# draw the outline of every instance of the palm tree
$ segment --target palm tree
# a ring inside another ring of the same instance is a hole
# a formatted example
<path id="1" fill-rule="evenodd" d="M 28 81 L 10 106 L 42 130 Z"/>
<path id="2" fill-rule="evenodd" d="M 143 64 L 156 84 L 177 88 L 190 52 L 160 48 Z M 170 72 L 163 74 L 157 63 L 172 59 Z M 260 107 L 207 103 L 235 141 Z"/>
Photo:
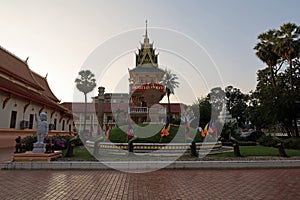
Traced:
<path id="1" fill-rule="evenodd" d="M 169 98 L 171 94 L 174 94 L 174 89 L 179 87 L 179 82 L 177 81 L 178 79 L 177 75 L 170 70 L 166 69 L 165 68 L 164 78 L 163 76 L 162 84 L 164 85 L 166 92 L 168 100 L 168 118 L 171 119 L 170 117 L 171 117 L 170 100 L 170 98 Z"/>
<path id="2" fill-rule="evenodd" d="M 276 73 L 277 73 L 279 69 L 274 69 L 277 63 L 280 58 L 275 52 L 276 43 L 277 39 L 276 34 L 276 30 L 273 29 L 259 35 L 258 38 L 260 40 L 259 43 L 253 48 L 256 50 L 256 54 L 259 59 L 265 63 L 266 63 L 269 69 L 271 77 L 271 83 L 274 88 L 276 87 L 276 83 L 275 79 Z"/>
<path id="3" fill-rule="evenodd" d="M 77 89 L 81 92 L 84 93 L 85 99 L 84 116 L 84 127 L 83 129 L 85 133 L 86 127 L 86 122 L 87 104 L 87 94 L 92 91 L 96 86 L 96 80 L 94 77 L 96 76 L 89 70 L 83 70 L 78 73 L 80 77 L 81 78 L 76 78 L 75 82 L 76 84 Z"/>
<path id="4" fill-rule="evenodd" d="M 299 56 L 300 50 L 300 27 L 293 23 L 285 23 L 287 24 L 283 24 L 277 32 L 278 43 L 276 47 L 275 52 L 289 63 L 290 79 L 290 85 L 292 91 L 294 86 L 293 81 L 293 59 Z"/>
<path id="5" fill-rule="evenodd" d="M 295 93 L 293 76 L 294 76 L 293 60 L 299 57 L 300 51 L 300 27 L 293 23 L 287 23 L 282 25 L 278 31 L 277 35 L 278 39 L 278 44 L 276 50 L 277 53 L 284 59 L 289 63 L 289 72 L 290 92 Z M 294 119 L 294 124 L 293 124 L 295 131 L 296 135 L 299 136 L 299 132 L 297 126 L 297 116 L 295 115 L 291 117 L 295 118 Z M 293 107 L 295 107 L 294 102 L 292 106 Z"/>

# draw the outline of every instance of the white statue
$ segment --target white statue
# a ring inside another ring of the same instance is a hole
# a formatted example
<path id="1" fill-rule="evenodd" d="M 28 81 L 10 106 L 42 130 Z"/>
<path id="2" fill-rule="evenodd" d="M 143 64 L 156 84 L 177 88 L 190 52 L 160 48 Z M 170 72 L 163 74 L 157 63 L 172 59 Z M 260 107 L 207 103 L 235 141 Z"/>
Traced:
<path id="1" fill-rule="evenodd" d="M 37 115 L 35 113 L 35 117 L 37 125 L 37 143 L 42 144 L 44 143 L 44 137 L 48 135 L 48 131 L 49 129 L 48 127 L 47 116 L 45 112 L 41 112 L 40 115 L 40 120 L 37 119 Z"/>

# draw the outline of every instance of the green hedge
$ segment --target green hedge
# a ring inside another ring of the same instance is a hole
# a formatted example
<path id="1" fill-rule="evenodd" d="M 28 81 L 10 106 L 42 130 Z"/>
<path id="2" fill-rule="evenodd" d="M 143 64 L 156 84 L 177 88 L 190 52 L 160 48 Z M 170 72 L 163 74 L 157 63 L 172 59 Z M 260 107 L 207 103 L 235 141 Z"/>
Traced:
<path id="1" fill-rule="evenodd" d="M 295 149 L 300 150 L 300 138 L 299 138 L 291 137 L 293 138 L 289 138 L 284 140 L 283 141 L 284 148 L 291 149 Z"/>
<path id="2" fill-rule="evenodd" d="M 21 142 L 25 145 L 26 151 L 32 151 L 33 147 L 33 143 L 37 142 L 37 136 L 35 135 L 31 135 L 33 136 L 28 136 L 24 138 L 23 138 Z"/>
<path id="3" fill-rule="evenodd" d="M 56 135 L 54 136 L 49 136 L 46 138 L 51 139 L 52 139 L 52 143 L 54 144 L 54 148 L 55 150 L 59 150 L 66 149 L 67 145 L 67 142 L 73 137 L 66 135 Z M 33 136 L 29 136 L 22 138 L 22 141 L 20 141 L 24 144 L 27 151 L 32 151 L 33 149 L 33 144 L 37 142 L 37 136 L 35 135 L 31 135 Z M 81 144 L 80 139 L 77 140 L 80 140 L 76 142 L 77 146 L 79 144 Z"/>
<path id="4" fill-rule="evenodd" d="M 194 140 L 195 142 L 199 142 L 203 141 L 203 139 L 201 135 L 196 129 L 190 128 L 191 137 L 186 136 L 186 132 L 184 126 L 171 125 L 169 133 L 169 136 L 165 136 L 161 137 L 160 134 L 163 125 L 157 124 L 153 124 L 149 125 L 134 125 L 133 127 L 134 133 L 136 137 L 134 142 L 145 143 L 171 143 L 169 142 L 175 143 L 179 143 L 190 142 Z M 114 143 L 124 143 L 128 142 L 128 137 L 126 133 L 127 127 L 128 126 L 123 126 L 121 127 L 113 128 L 110 132 L 109 136 L 109 140 Z"/>
<path id="5" fill-rule="evenodd" d="M 300 138 L 293 137 L 285 139 L 282 140 L 276 137 L 268 135 L 269 136 L 263 135 L 262 137 L 258 139 L 259 144 L 263 146 L 272 147 L 277 147 L 277 144 L 281 142 L 283 143 L 284 148 L 289 149 L 296 149 L 300 150 Z"/>
<path id="6" fill-rule="evenodd" d="M 262 136 L 258 139 L 258 143 L 263 146 L 272 147 L 277 147 L 278 142 L 280 142 L 282 141 L 278 138 L 270 135 L 264 135 Z"/>

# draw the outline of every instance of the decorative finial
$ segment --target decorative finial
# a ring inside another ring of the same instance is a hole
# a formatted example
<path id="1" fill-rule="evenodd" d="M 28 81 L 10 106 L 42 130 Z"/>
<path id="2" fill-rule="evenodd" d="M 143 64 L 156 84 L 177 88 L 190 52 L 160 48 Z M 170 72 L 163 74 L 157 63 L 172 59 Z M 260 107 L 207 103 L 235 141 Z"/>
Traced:
<path id="1" fill-rule="evenodd" d="M 146 25 L 146 28 L 145 37 L 148 37 L 147 30 L 147 20 L 145 21 Z"/>
<path id="2" fill-rule="evenodd" d="M 27 64 L 28 62 L 29 56 L 28 56 L 25 61 Z"/>
<path id="3" fill-rule="evenodd" d="M 149 40 L 147 30 L 147 20 L 145 21 L 146 25 L 145 36 L 144 40 L 144 44 L 147 46 L 149 44 Z"/>
<path id="4" fill-rule="evenodd" d="M 48 73 L 47 73 L 45 77 L 45 79 L 47 79 Z"/>

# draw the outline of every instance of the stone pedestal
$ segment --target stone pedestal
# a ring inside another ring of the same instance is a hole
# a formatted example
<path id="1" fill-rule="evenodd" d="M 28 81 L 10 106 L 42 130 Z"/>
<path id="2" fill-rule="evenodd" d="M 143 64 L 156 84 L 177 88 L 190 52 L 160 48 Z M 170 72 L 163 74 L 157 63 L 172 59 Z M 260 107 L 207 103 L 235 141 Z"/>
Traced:
<path id="1" fill-rule="evenodd" d="M 46 145 L 47 144 L 41 143 L 34 143 L 33 146 L 34 147 L 32 151 L 34 153 L 45 153 L 46 151 L 46 147 L 45 149 Z"/>
<path id="2" fill-rule="evenodd" d="M 34 153 L 31 151 L 27 151 L 24 153 L 14 153 L 12 161 L 15 162 L 49 162 L 53 160 L 58 160 L 56 159 L 62 156 L 62 151 L 54 151 L 54 153 Z"/>

